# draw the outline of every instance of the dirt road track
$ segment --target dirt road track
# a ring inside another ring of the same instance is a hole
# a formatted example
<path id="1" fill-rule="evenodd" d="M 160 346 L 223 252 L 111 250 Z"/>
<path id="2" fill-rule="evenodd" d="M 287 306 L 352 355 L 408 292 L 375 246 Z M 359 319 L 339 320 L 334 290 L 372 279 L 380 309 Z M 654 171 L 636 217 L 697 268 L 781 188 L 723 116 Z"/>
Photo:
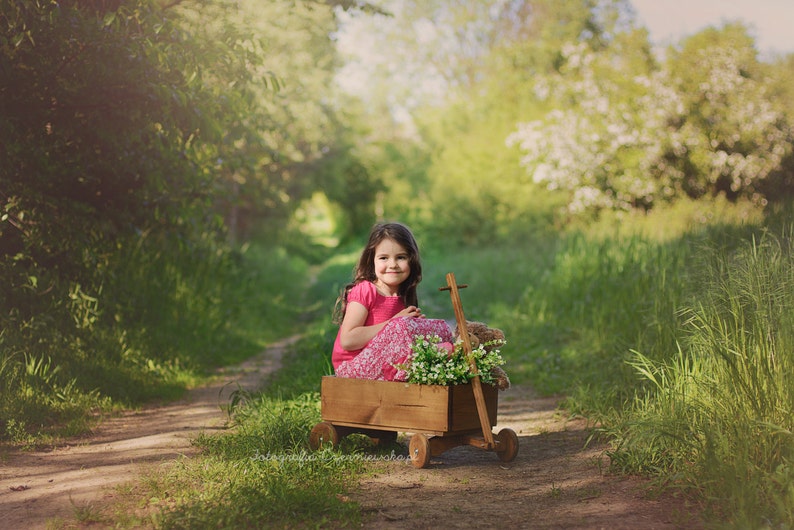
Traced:
<path id="1" fill-rule="evenodd" d="M 149 466 L 195 452 L 190 442 L 199 432 L 223 428 L 228 417 L 222 407 L 228 404 L 230 394 L 240 386 L 252 391 L 261 383 L 263 376 L 277 369 L 285 349 L 293 339 L 287 339 L 272 346 L 261 355 L 222 373 L 214 384 L 190 391 L 181 401 L 172 404 L 126 413 L 103 422 L 90 436 L 70 441 L 49 451 L 17 452 L 0 458 L 0 528 L 32 530 L 44 528 L 58 520 L 73 519 L 76 509 L 101 505 L 113 494 L 111 487 L 133 480 Z"/>
<path id="2" fill-rule="evenodd" d="M 514 387 L 500 394 L 498 425 L 493 432 L 506 427 L 512 428 L 519 437 L 519 452 L 514 462 L 502 463 L 494 453 L 465 446 L 453 449 L 433 458 L 428 469 L 416 469 L 404 462 L 387 462 L 385 472 L 364 479 L 352 499 L 360 503 L 366 516 L 364 528 L 413 530 L 437 528 L 452 529 L 500 529 L 504 528 L 586 530 L 663 530 L 704 528 L 697 512 L 684 500 L 671 495 L 653 496 L 648 491 L 649 482 L 645 479 L 609 474 L 605 445 L 596 443 L 586 444 L 589 434 L 584 419 L 570 419 L 557 408 L 559 399 L 538 397 L 527 387 Z"/>

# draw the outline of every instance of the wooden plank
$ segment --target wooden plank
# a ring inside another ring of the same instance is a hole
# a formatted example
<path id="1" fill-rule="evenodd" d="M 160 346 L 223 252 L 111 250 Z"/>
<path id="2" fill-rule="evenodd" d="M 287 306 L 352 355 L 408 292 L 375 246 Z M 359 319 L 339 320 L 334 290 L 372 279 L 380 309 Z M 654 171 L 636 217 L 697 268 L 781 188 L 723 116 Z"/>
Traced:
<path id="1" fill-rule="evenodd" d="M 322 420 L 334 423 L 357 425 L 396 430 L 401 429 L 412 429 L 442 432 L 448 430 L 449 387 L 429 385 L 419 385 L 396 382 L 379 381 L 325 376 L 322 380 Z"/>
<path id="2" fill-rule="evenodd" d="M 359 423 L 340 421 L 333 421 L 332 423 L 335 427 L 340 428 L 350 429 L 350 432 L 361 433 L 366 434 L 368 430 L 375 429 L 385 431 L 412 433 L 423 433 L 433 437 L 443 437 L 451 435 L 472 434 L 479 434 L 479 428 L 473 431 L 469 430 L 461 432 L 456 432 L 452 433 L 445 430 L 439 430 L 424 428 L 401 427 L 382 425 L 373 426 L 369 425 L 364 425 Z"/>
<path id="3" fill-rule="evenodd" d="M 472 429 L 483 428 L 480 420 L 474 388 L 470 385 L 458 385 L 451 387 L 450 406 L 448 431 L 463 431 Z M 488 417 L 486 425 L 495 426 L 497 421 L 498 391 L 495 386 L 484 384 L 481 385 Z"/>
<path id="4" fill-rule="evenodd" d="M 323 421 L 345 426 L 439 434 L 477 430 L 480 424 L 475 397 L 471 385 L 442 386 L 409 384 L 401 382 L 391 382 L 326 376 L 322 378 L 321 411 Z M 490 424 L 496 425 L 497 391 L 495 387 L 483 385 Z"/>

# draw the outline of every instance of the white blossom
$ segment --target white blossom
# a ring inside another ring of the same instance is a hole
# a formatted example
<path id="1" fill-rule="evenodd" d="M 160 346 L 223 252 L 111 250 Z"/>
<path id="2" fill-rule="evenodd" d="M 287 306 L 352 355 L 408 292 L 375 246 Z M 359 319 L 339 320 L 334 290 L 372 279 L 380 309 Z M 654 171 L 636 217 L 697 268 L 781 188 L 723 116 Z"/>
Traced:
<path id="1" fill-rule="evenodd" d="M 792 130 L 785 123 L 784 115 L 773 107 L 766 95 L 763 83 L 743 74 L 739 51 L 726 48 L 702 49 L 697 58 L 701 82 L 695 85 L 700 93 L 692 94 L 678 90 L 678 81 L 665 69 L 643 76 L 621 71 L 620 61 L 605 61 L 579 42 L 562 47 L 566 61 L 561 75 L 537 80 L 536 93 L 549 94 L 549 86 L 555 87 L 548 99 L 561 102 L 541 120 L 518 124 L 515 131 L 507 137 L 507 144 L 516 146 L 524 153 L 520 161 L 535 182 L 543 183 L 550 189 L 568 191 L 569 209 L 573 213 L 595 208 L 630 208 L 637 203 L 651 205 L 657 200 L 667 200 L 682 192 L 684 180 L 698 179 L 705 186 L 713 186 L 726 178 L 733 193 L 753 194 L 756 184 L 774 172 L 791 152 Z M 694 105 L 699 101 L 707 101 L 708 105 Z"/>

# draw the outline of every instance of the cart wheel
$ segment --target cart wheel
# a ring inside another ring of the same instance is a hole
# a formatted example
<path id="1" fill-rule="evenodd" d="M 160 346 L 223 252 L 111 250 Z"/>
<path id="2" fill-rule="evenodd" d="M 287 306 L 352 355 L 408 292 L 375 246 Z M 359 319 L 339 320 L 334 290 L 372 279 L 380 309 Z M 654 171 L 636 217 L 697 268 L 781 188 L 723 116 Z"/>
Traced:
<path id="1" fill-rule="evenodd" d="M 328 443 L 333 447 L 337 446 L 339 442 L 339 435 L 335 427 L 331 423 L 325 422 L 320 422 L 311 430 L 309 442 L 312 450 L 317 450 Z"/>
<path id="2" fill-rule="evenodd" d="M 424 468 L 428 466 L 430 462 L 431 451 L 429 438 L 425 434 L 417 433 L 411 437 L 409 445 L 409 453 L 413 466 L 419 468 Z"/>
<path id="3" fill-rule="evenodd" d="M 511 462 L 516 458 L 518 451 L 518 438 L 516 434 L 512 429 L 504 428 L 497 433 L 496 438 L 499 441 L 500 449 L 497 453 L 497 455 L 502 462 Z"/>

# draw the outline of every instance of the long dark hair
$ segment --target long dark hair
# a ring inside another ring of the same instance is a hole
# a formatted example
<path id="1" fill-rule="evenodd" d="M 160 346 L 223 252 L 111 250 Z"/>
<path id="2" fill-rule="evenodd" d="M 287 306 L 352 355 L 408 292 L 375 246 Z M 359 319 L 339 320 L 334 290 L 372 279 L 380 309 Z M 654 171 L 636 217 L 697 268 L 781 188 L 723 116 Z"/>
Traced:
<path id="1" fill-rule="evenodd" d="M 349 292 L 354 286 L 363 281 L 376 281 L 374 260 L 376 247 L 385 239 L 393 240 L 404 248 L 408 254 L 410 269 L 409 277 L 399 286 L 398 295 L 406 306 L 418 305 L 417 292 L 417 287 L 422 278 L 422 269 L 418 245 L 411 231 L 406 225 L 395 222 L 387 222 L 374 225 L 370 232 L 368 243 L 362 252 L 358 262 L 353 272 L 353 281 L 345 286 L 337 301 L 334 312 L 334 322 L 339 324 L 343 319 L 347 306 Z"/>

